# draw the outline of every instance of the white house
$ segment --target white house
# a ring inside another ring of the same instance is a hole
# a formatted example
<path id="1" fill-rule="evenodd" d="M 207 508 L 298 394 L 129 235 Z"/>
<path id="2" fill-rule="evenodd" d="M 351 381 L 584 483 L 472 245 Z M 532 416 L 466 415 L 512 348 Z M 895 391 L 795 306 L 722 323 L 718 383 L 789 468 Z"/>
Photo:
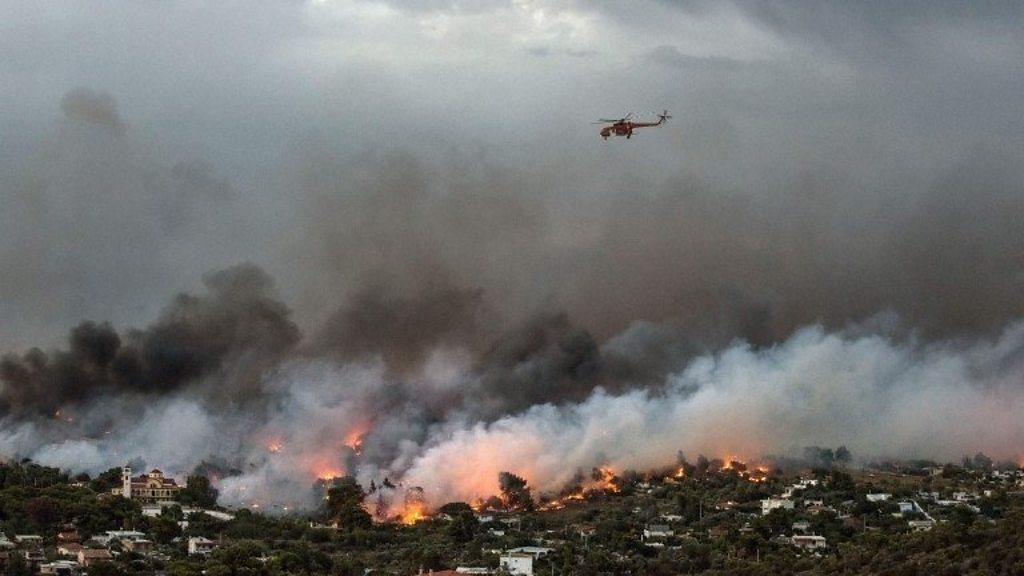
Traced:
<path id="1" fill-rule="evenodd" d="M 118 540 L 124 542 L 145 539 L 145 533 L 137 531 L 121 530 L 116 530 L 112 531 L 107 531 L 102 535 L 96 535 L 91 538 L 92 541 L 99 543 L 105 546 L 110 544 L 114 540 Z"/>
<path id="2" fill-rule="evenodd" d="M 197 537 L 190 537 L 188 540 L 188 555 L 208 555 L 217 547 L 217 543 L 204 537 L 199 536 Z"/>
<path id="3" fill-rule="evenodd" d="M 513 553 L 500 556 L 499 563 L 500 567 L 513 575 L 520 576 L 533 576 L 533 564 L 534 558 L 531 554 Z"/>
<path id="4" fill-rule="evenodd" d="M 667 525 L 647 525 L 643 531 L 643 539 L 656 538 L 664 538 L 674 536 L 674 531 Z"/>
<path id="5" fill-rule="evenodd" d="M 537 559 L 542 558 L 554 550 L 551 548 L 532 546 L 525 546 L 509 549 L 506 553 L 513 554 L 528 554 Z"/>
<path id="6" fill-rule="evenodd" d="M 867 501 L 872 502 L 878 502 L 887 501 L 893 496 L 888 493 L 872 493 L 866 495 Z"/>
<path id="7" fill-rule="evenodd" d="M 769 514 L 772 510 L 779 509 L 790 510 L 794 509 L 794 500 L 783 498 L 768 498 L 761 501 L 762 510 L 762 514 L 765 515 Z"/>
<path id="8" fill-rule="evenodd" d="M 57 560 L 52 562 L 39 564 L 40 576 L 74 576 L 80 573 L 80 567 L 78 563 L 74 561 L 64 560 Z"/>
<path id="9" fill-rule="evenodd" d="M 923 520 L 912 520 L 908 522 L 908 526 L 914 531 L 918 531 L 918 532 L 931 530 L 935 524 L 934 520 L 928 519 Z"/>
<path id="10" fill-rule="evenodd" d="M 229 521 L 234 519 L 236 515 L 226 512 L 207 509 L 187 507 L 181 507 L 182 513 L 184 517 L 197 513 L 203 514 L 222 521 Z M 157 517 L 162 513 L 164 509 L 177 504 L 173 502 L 156 505 L 147 505 L 142 508 L 142 515 L 149 517 Z M 319 527 L 315 523 L 311 522 L 311 527 Z"/>
<path id="11" fill-rule="evenodd" d="M 825 537 L 818 535 L 794 535 L 791 539 L 793 545 L 798 548 L 804 550 L 819 550 L 827 547 L 827 542 Z"/>

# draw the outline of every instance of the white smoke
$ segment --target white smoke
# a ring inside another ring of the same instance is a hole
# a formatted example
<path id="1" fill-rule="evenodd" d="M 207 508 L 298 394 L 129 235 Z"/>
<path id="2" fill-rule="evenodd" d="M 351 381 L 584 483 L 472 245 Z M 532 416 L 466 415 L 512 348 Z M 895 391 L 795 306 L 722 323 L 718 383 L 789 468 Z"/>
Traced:
<path id="1" fill-rule="evenodd" d="M 807 327 L 775 347 L 755 349 L 740 341 L 717 353 L 698 356 L 659 386 L 612 394 L 598 388 L 582 402 L 561 405 L 543 404 L 487 423 L 455 410 L 440 421 L 425 421 L 419 405 L 426 397 L 474 385 L 470 357 L 447 349 L 433 354 L 421 381 L 409 384 L 413 392 L 383 413 L 374 399 L 390 386 L 382 362 L 342 365 L 324 360 L 294 361 L 263 382 L 262 391 L 269 399 L 258 414 L 235 410 L 215 411 L 184 390 L 145 406 L 127 396 L 78 414 L 71 430 L 82 431 L 103 414 L 118 410 L 138 411 L 95 439 L 55 432 L 54 424 L 0 422 L 0 456 L 28 456 L 41 463 L 94 473 L 138 459 L 182 477 L 204 460 L 231 462 L 238 470 L 217 479 L 222 504 L 295 509 L 316 505 L 313 486 L 318 476 L 353 474 L 365 485 L 387 477 L 404 486 L 422 486 L 429 504 L 475 499 L 496 494 L 498 472 L 509 471 L 522 475 L 540 492 L 563 488 L 578 472 L 607 464 L 615 470 L 644 470 L 672 464 L 677 452 L 748 458 L 798 452 L 804 445 L 847 446 L 859 457 L 912 457 L 953 459 L 982 450 L 997 458 L 1019 458 L 1024 448 L 1024 325 L 1021 321 L 990 341 L 923 343 L 857 330 L 830 333 L 819 327 Z M 612 341 L 621 355 L 625 349 L 622 338 Z"/>
<path id="2" fill-rule="evenodd" d="M 599 390 L 583 403 L 562 407 L 542 405 L 492 423 L 450 428 L 435 436 L 405 475 L 407 483 L 423 486 L 434 502 L 471 499 L 496 493 L 498 472 L 506 470 L 523 475 L 540 491 L 559 489 L 578 471 L 601 465 L 640 470 L 669 465 L 679 449 L 688 454 L 731 455 L 753 458 L 811 445 L 834 446 L 845 444 L 862 457 L 904 457 L 957 458 L 981 449 L 1001 458 L 1018 458 L 1024 451 L 1024 381 L 1024 324 L 1017 323 L 995 341 L 962 346 L 949 343 L 927 346 L 896 342 L 884 336 L 827 333 L 819 327 L 806 328 L 778 346 L 758 351 L 740 342 L 719 353 L 695 359 L 682 373 L 672 376 L 661 394 L 639 389 L 616 397 Z"/>

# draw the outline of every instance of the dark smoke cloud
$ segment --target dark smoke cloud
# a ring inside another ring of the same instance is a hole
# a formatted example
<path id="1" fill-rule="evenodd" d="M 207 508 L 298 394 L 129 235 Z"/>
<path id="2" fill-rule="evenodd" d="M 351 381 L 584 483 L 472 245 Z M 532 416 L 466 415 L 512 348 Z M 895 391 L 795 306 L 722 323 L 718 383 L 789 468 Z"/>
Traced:
<path id="1" fill-rule="evenodd" d="M 541 175 L 520 180 L 518 189 L 510 190 L 501 172 L 483 168 L 452 172 L 406 159 L 363 160 L 354 170 L 358 177 L 344 180 L 344 194 L 322 194 L 314 184 L 316 257 L 357 273 L 349 275 L 326 267 L 306 271 L 309 283 L 336 283 L 340 293 L 360 293 L 362 278 L 385 279 L 394 290 L 413 295 L 431 293 L 440 278 L 457 290 L 478 290 L 504 328 L 491 331 L 490 340 L 551 310 L 561 311 L 599 342 L 641 319 L 675 325 L 704 346 L 720 346 L 736 336 L 763 346 L 787 337 L 797 327 L 818 322 L 835 329 L 891 309 L 927 338 L 991 334 L 1024 312 L 1024 187 L 1020 168 L 1005 151 L 988 149 L 970 154 L 934 177 L 897 188 L 866 191 L 825 166 L 796 182 L 766 180 L 757 192 L 729 191 L 684 174 L 649 191 L 627 189 L 611 197 L 575 197 L 567 207 L 544 190 L 558 186 L 558 177 Z M 471 190 L 496 202 L 464 201 Z M 496 211 L 508 215 L 508 223 L 491 227 Z M 397 301 L 394 315 L 409 315 Z M 317 173 L 344 172 L 341 166 Z"/>
<path id="2" fill-rule="evenodd" d="M 400 375 L 420 367 L 430 351 L 439 346 L 475 346 L 474 337 L 481 333 L 484 310 L 481 291 L 442 287 L 414 297 L 389 296 L 383 287 L 371 287 L 360 292 L 328 318 L 314 346 L 318 351 L 337 355 L 341 360 L 358 360 L 380 355 L 387 366 Z"/>
<path id="3" fill-rule="evenodd" d="M 171 294 L 191 288 L 203 272 L 243 261 L 249 218 L 240 214 L 239 194 L 207 161 L 191 159 L 162 160 L 148 134 L 140 133 L 122 119 L 111 95 L 83 88 L 69 91 L 61 101 L 62 117 L 53 130 L 34 140 L 25 156 L 1 167 L 0 198 L 5 208 L 0 212 L 0 288 L 0 319 L 6 328 L 0 338 L 4 349 L 43 344 L 54 345 L 69 323 L 101 318 L 119 328 L 149 321 Z"/>
<path id="4" fill-rule="evenodd" d="M 48 353 L 35 348 L 22 355 L 6 355 L 0 364 L 0 416 L 12 415 L 49 414 L 65 406 L 121 393 L 135 392 L 154 395 L 168 394 L 204 378 L 216 375 L 208 395 L 212 398 L 226 397 L 239 402 L 255 388 L 262 371 L 286 355 L 299 339 L 298 329 L 288 318 L 288 309 L 273 297 L 271 279 L 252 264 L 239 266 L 207 275 L 203 280 L 208 292 L 203 296 L 179 295 L 164 311 L 156 322 L 144 330 L 131 330 L 123 338 L 108 324 L 85 322 L 73 328 L 68 338 L 69 348 Z"/>

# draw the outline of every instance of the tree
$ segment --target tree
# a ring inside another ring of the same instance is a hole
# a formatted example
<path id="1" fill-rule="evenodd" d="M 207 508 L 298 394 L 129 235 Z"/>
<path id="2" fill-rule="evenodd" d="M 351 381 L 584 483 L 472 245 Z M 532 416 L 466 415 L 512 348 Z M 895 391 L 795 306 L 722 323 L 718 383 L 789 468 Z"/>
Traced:
<path id="1" fill-rule="evenodd" d="M 830 474 L 828 482 L 828 489 L 839 492 L 852 492 L 855 488 L 855 482 L 853 478 L 849 473 L 839 470 L 833 469 Z"/>
<path id="2" fill-rule="evenodd" d="M 831 467 L 835 459 L 835 455 L 831 448 L 824 448 L 817 446 L 809 446 L 804 448 L 804 459 L 813 466 L 820 466 L 826 468 Z"/>
<path id="3" fill-rule="evenodd" d="M 36 531 L 48 532 L 53 531 L 60 518 L 60 513 L 58 508 L 58 504 L 53 498 L 47 497 L 40 497 L 29 500 L 25 507 L 25 511 L 29 519 Z"/>
<path id="4" fill-rule="evenodd" d="M 99 475 L 91 481 L 90 486 L 94 491 L 102 493 L 109 492 L 112 488 L 121 486 L 122 481 L 121 478 L 122 471 L 120 467 L 115 467 L 107 470 Z"/>
<path id="5" fill-rule="evenodd" d="M 33 573 L 28 565 L 24 556 L 18 550 L 10 553 L 7 564 L 7 570 L 5 574 L 8 576 L 29 576 Z"/>
<path id="6" fill-rule="evenodd" d="M 359 528 L 368 528 L 373 524 L 370 514 L 364 509 L 363 505 L 365 494 L 358 482 L 350 475 L 333 480 L 328 490 L 324 503 L 326 516 L 330 521 L 335 522 L 342 528 L 348 529 Z"/>
<path id="7" fill-rule="evenodd" d="M 464 502 L 450 502 L 437 509 L 437 514 L 445 514 L 453 517 L 463 512 L 473 513 L 472 507 L 468 504 Z"/>
<path id="8" fill-rule="evenodd" d="M 270 562 L 270 566 L 274 574 L 281 573 L 292 575 L 315 575 L 326 574 L 332 565 L 330 557 L 305 542 L 301 542 L 290 546 L 289 549 L 284 550 Z"/>
<path id="9" fill-rule="evenodd" d="M 209 479 L 201 475 L 195 474 L 188 477 L 185 486 L 178 492 L 177 499 L 184 504 L 204 508 L 211 508 L 216 506 L 218 491 L 212 485 Z"/>
<path id="10" fill-rule="evenodd" d="M 454 542 L 458 544 L 465 544 L 473 539 L 477 531 L 478 521 L 472 510 L 463 510 L 452 515 L 452 519 L 446 529 L 447 536 Z"/>
<path id="11" fill-rule="evenodd" d="M 835 452 L 835 461 L 839 463 L 844 466 L 848 464 L 851 461 L 852 457 L 850 452 L 846 446 L 842 445 L 837 448 Z"/>
<path id="12" fill-rule="evenodd" d="M 206 568 L 206 573 L 210 576 L 262 576 L 270 573 L 266 563 L 261 560 L 263 556 L 263 548 L 255 543 L 239 543 L 214 550 L 211 555 Z"/>
<path id="13" fill-rule="evenodd" d="M 155 541 L 161 544 L 169 544 L 177 537 L 182 534 L 176 519 L 163 514 L 149 521 L 149 531 Z"/>
<path id="14" fill-rule="evenodd" d="M 173 561 L 168 567 L 167 572 L 168 576 L 202 576 L 202 569 L 200 566 L 192 564 L 186 561 Z"/>
<path id="15" fill-rule="evenodd" d="M 98 562 L 89 566 L 88 571 L 88 576 L 124 576 L 125 573 L 123 569 L 117 565 L 111 562 Z"/>
<path id="16" fill-rule="evenodd" d="M 534 504 L 532 497 L 531 490 L 528 486 L 525 479 L 509 472 L 499 472 L 499 486 L 502 496 L 502 500 L 506 508 L 510 510 L 525 511 L 533 510 Z"/>
<path id="17" fill-rule="evenodd" d="M 706 456 L 701 453 L 698 457 L 696 464 L 696 469 L 695 471 L 698 476 L 704 476 L 707 472 L 710 466 L 710 462 Z"/>
<path id="18" fill-rule="evenodd" d="M 993 466 L 993 459 L 981 452 L 979 452 L 974 456 L 972 464 L 974 469 L 984 471 L 990 471 Z"/>

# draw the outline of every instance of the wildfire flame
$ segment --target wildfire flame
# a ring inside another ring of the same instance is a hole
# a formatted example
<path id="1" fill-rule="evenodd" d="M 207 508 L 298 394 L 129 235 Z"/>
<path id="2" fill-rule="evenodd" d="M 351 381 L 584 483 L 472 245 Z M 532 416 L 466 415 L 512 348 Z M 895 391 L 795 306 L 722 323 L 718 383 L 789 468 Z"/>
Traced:
<path id="1" fill-rule="evenodd" d="M 399 521 L 403 524 L 412 525 L 428 517 L 423 503 L 417 503 L 404 506 L 399 515 Z"/>
<path id="2" fill-rule="evenodd" d="M 340 478 L 343 474 L 340 470 L 331 468 L 322 468 L 314 472 L 318 480 L 324 481 L 328 481 L 332 480 L 336 478 Z"/>
<path id="3" fill-rule="evenodd" d="M 564 508 L 568 503 L 582 501 L 586 499 L 589 494 L 610 493 L 617 493 L 621 491 L 618 478 L 610 466 L 602 466 L 593 469 L 590 478 L 586 481 L 564 493 L 558 498 L 543 504 L 540 508 L 544 510 L 555 510 Z"/>
<path id="4" fill-rule="evenodd" d="M 343 445 L 353 450 L 357 455 L 361 454 L 363 439 L 369 430 L 369 425 L 365 424 L 359 424 L 347 433 L 343 440 Z"/>
<path id="5" fill-rule="evenodd" d="M 740 477 L 750 482 L 757 483 L 766 482 L 771 471 L 768 466 L 761 464 L 748 464 L 734 457 L 728 456 L 723 459 L 725 463 L 722 467 L 722 471 L 726 471 L 735 470 Z"/>
<path id="6" fill-rule="evenodd" d="M 397 516 L 399 522 L 407 525 L 411 525 L 427 518 L 427 508 L 425 502 L 425 496 L 422 488 L 414 487 L 409 489 L 405 492 L 403 505 Z"/>
<path id="7" fill-rule="evenodd" d="M 592 477 L 597 484 L 589 489 L 596 489 L 616 493 L 621 490 L 617 482 L 617 478 L 613 470 L 610 467 L 604 466 L 595 469 Z"/>

